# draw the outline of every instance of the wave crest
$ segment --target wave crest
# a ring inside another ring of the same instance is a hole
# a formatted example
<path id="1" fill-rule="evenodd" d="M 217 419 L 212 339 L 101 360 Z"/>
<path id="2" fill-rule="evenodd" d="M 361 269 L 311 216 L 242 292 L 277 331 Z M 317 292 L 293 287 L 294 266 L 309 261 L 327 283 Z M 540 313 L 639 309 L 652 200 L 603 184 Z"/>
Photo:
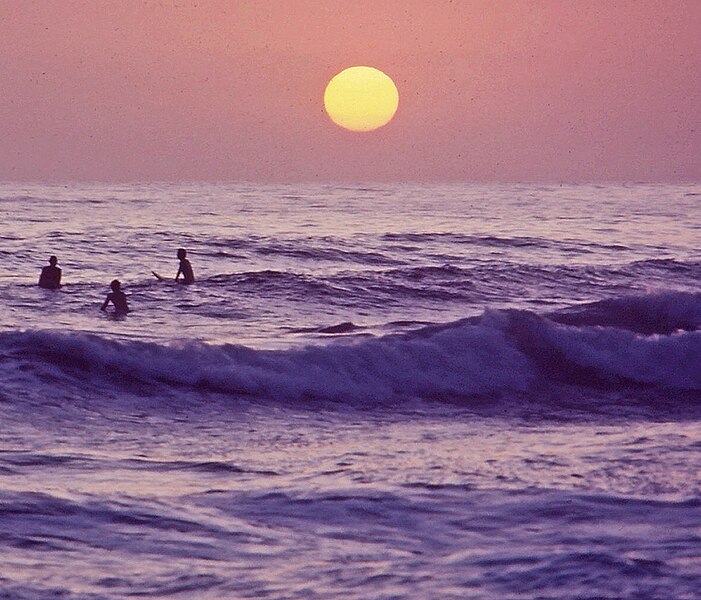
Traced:
<path id="1" fill-rule="evenodd" d="M 216 346 L 192 342 L 164 345 L 142 342 L 109 340 L 95 335 L 38 331 L 0 333 L 0 348 L 6 365 L 20 361 L 31 371 L 58 370 L 66 376 L 126 385 L 147 382 L 280 400 L 320 399 L 343 402 L 381 402 L 404 398 L 443 400 L 527 393 L 556 385 L 598 386 L 640 385 L 701 392 L 701 294 L 675 293 L 609 300 L 549 316 L 514 310 L 489 310 L 479 317 L 419 329 L 406 334 L 284 350 L 258 350 L 236 345 Z"/>

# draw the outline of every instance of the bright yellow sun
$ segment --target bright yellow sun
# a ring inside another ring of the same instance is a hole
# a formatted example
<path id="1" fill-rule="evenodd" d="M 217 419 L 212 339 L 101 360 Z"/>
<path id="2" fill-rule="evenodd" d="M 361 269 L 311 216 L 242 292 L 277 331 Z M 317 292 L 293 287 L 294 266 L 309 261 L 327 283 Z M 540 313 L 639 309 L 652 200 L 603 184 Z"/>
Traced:
<path id="1" fill-rule="evenodd" d="M 392 79 L 380 70 L 366 66 L 356 66 L 345 69 L 332 78 L 326 88 L 324 96 L 324 105 L 329 116 L 334 123 L 348 130 L 360 132 L 372 131 L 385 125 L 392 119 L 397 110 L 399 97 L 397 89 Z"/>

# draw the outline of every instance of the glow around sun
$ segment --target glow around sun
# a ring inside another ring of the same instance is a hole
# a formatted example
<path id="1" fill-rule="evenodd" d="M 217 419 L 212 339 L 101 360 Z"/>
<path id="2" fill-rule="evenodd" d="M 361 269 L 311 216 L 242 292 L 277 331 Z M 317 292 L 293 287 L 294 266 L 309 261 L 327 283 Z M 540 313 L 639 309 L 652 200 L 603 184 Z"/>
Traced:
<path id="1" fill-rule="evenodd" d="M 376 68 L 365 66 L 355 66 L 343 70 L 331 79 L 326 88 L 324 96 L 325 109 L 333 122 L 339 126 L 352 131 L 365 132 L 377 129 L 387 124 L 394 116 L 397 110 L 399 97 L 397 88 L 391 78 Z"/>

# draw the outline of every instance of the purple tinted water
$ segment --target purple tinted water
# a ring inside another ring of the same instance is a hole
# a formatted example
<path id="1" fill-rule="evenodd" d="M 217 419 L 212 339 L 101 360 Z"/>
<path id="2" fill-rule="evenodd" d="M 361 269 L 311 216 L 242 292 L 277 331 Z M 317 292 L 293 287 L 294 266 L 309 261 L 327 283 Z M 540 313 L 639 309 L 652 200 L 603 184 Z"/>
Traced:
<path id="1" fill-rule="evenodd" d="M 4 184 L 0 187 L 0 259 L 0 598 L 391 598 L 573 598 L 697 598 L 701 580 L 701 401 L 700 186 L 439 186 L 79 185 L 55 186 Z M 97 311 L 114 276 L 122 280 L 134 313 L 121 320 Z M 187 248 L 198 282 L 188 287 L 156 281 L 150 271 L 175 276 L 177 247 Z M 58 255 L 65 286 L 58 292 L 36 288 L 39 271 L 50 254 Z"/>

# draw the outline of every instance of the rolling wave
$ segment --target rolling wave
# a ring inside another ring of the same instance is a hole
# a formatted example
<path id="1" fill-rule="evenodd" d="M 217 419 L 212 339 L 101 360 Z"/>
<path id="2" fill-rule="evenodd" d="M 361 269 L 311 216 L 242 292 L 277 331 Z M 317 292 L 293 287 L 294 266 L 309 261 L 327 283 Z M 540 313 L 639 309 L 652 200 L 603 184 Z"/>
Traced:
<path id="1" fill-rule="evenodd" d="M 91 334 L 38 331 L 0 333 L 1 371 L 32 373 L 38 385 L 50 376 L 98 384 L 131 386 L 144 383 L 218 392 L 282 402 L 314 399 L 363 405 L 412 398 L 453 401 L 462 399 L 527 395 L 535 398 L 548 386 L 608 387 L 618 389 L 630 386 L 701 393 L 701 294 L 670 292 L 663 294 L 627 297 L 596 303 L 547 316 L 521 310 L 488 310 L 481 316 L 382 337 L 284 350 L 258 350 L 236 345 L 213 345 L 191 342 L 164 345 L 135 341 L 118 341 Z"/>
<path id="2" fill-rule="evenodd" d="M 649 285 L 666 282 L 673 276 L 681 285 L 696 282 L 701 271 L 701 265 L 669 259 L 613 266 L 526 264 L 487 261 L 467 262 L 459 260 L 438 265 L 407 265 L 384 268 L 342 270 L 322 276 L 311 273 L 271 269 L 216 275 L 200 279 L 198 284 L 214 289 L 223 288 L 236 293 L 263 294 L 286 298 L 303 297 L 306 302 L 314 301 L 333 302 L 348 306 L 364 305 L 381 306 L 411 302 L 476 302 L 507 301 L 517 297 L 538 297 L 544 288 L 561 298 L 571 298 L 586 293 L 600 293 L 605 290 L 623 292 L 644 281 Z"/>

